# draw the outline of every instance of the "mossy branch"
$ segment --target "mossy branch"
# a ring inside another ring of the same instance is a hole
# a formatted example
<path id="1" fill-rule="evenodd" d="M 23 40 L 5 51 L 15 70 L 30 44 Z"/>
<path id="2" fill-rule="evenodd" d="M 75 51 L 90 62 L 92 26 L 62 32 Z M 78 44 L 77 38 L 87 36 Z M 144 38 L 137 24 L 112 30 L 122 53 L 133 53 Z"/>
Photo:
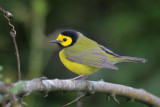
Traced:
<path id="1" fill-rule="evenodd" d="M 13 93 L 17 96 L 27 96 L 34 92 L 48 92 L 61 90 L 66 91 L 73 91 L 77 92 L 82 91 L 80 92 L 95 93 L 104 93 L 113 97 L 117 96 L 121 96 L 126 97 L 126 98 L 131 100 L 132 101 L 137 101 L 142 102 L 148 105 L 159 107 L 160 107 L 160 98 L 157 97 L 149 93 L 142 89 L 137 89 L 127 86 L 116 84 L 106 82 L 102 81 L 92 81 L 74 80 L 62 80 L 56 79 L 50 80 L 32 79 L 34 80 L 26 81 L 25 81 L 22 87 L 22 88 L 15 92 Z M 0 93 L 2 93 L 7 96 L 10 97 L 9 93 L 10 91 L 8 87 L 2 82 L 0 82 Z M 14 83 L 13 86 L 18 86 L 16 85 L 21 84 L 21 82 L 16 82 L 18 83 Z"/>

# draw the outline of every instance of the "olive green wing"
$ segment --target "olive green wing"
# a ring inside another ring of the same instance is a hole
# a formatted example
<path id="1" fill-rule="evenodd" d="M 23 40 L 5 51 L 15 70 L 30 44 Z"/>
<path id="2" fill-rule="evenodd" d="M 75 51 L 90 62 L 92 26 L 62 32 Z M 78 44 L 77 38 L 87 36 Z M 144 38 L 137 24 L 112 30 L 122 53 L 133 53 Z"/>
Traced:
<path id="1" fill-rule="evenodd" d="M 101 48 L 97 47 L 92 47 L 92 48 L 84 50 L 79 51 L 79 48 L 72 49 L 68 50 L 66 48 L 65 52 L 66 58 L 71 61 L 82 64 L 95 67 L 102 68 L 108 68 L 117 70 L 118 68 L 114 65 L 108 62 L 108 58 L 104 51 Z"/>

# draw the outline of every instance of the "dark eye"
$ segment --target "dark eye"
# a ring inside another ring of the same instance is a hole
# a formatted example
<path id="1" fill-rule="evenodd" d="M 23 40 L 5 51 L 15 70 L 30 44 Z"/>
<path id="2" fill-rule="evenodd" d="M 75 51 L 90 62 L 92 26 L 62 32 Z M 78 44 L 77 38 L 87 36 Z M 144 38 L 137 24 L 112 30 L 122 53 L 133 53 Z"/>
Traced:
<path id="1" fill-rule="evenodd" d="M 64 38 L 63 41 L 67 41 L 67 38 Z"/>

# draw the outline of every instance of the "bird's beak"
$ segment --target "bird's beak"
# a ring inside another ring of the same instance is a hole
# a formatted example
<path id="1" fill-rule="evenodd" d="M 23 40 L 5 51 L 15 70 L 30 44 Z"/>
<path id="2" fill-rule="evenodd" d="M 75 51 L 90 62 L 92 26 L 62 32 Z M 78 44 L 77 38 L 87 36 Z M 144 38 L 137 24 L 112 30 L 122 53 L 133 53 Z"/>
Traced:
<path id="1" fill-rule="evenodd" d="M 55 40 L 51 40 L 50 43 L 58 43 L 62 41 Z"/>

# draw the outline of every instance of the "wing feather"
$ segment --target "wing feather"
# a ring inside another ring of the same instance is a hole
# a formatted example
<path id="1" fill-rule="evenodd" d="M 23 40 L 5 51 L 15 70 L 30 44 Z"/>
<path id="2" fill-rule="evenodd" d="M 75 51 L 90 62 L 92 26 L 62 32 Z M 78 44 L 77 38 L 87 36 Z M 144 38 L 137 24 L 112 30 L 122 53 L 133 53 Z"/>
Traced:
<path id="1" fill-rule="evenodd" d="M 101 48 L 97 47 L 92 47 L 92 48 L 84 50 L 79 51 L 81 50 L 77 50 L 81 48 L 69 49 L 71 50 L 65 50 L 65 54 L 68 60 L 69 59 L 71 61 L 86 65 L 95 67 L 104 68 L 117 69 L 115 70 L 119 69 L 114 65 L 108 62 L 109 59 L 108 58 L 105 54 L 105 53 Z"/>
<path id="2" fill-rule="evenodd" d="M 101 49 L 102 49 L 107 53 L 112 54 L 112 55 L 117 57 L 121 57 L 121 56 L 115 53 L 109 49 L 99 44 L 98 44 Z"/>

